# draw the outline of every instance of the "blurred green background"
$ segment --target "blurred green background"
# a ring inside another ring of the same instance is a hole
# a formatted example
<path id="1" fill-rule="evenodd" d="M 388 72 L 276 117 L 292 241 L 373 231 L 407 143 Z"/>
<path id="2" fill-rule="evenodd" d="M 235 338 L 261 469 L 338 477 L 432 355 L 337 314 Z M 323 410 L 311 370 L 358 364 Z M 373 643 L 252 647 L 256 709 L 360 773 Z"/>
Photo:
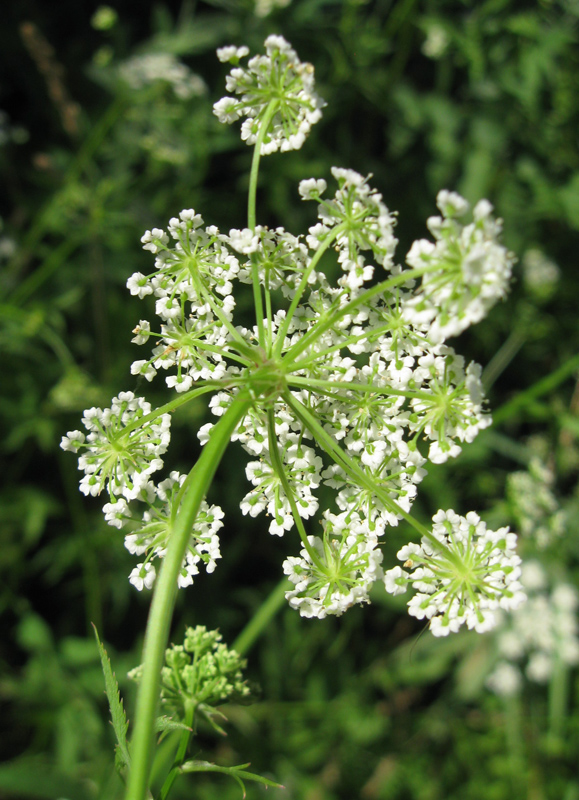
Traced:
<path id="1" fill-rule="evenodd" d="M 375 0 L 213 0 L 209 2 L 96 2 L 4 0 L 0 36 L 0 412 L 0 541 L 2 638 L 0 660 L 0 798 L 118 798 L 123 792 L 112 766 L 113 738 L 91 622 L 106 643 L 131 718 L 135 693 L 125 674 L 138 663 L 149 598 L 131 588 L 126 577 L 134 565 L 118 531 L 104 524 L 99 501 L 80 496 L 75 459 L 58 450 L 62 433 L 78 427 L 81 411 L 129 388 L 160 404 L 167 396 L 160 381 L 144 386 L 130 376 L 131 330 L 146 311 L 125 289 L 126 277 L 150 263 L 138 242 L 143 232 L 191 206 L 219 228 L 243 227 L 251 150 L 240 142 L 237 130 L 219 125 L 210 108 L 224 93 L 225 68 L 215 59 L 215 47 L 235 43 L 259 52 L 268 33 L 281 33 L 315 69 L 318 89 L 329 105 L 302 150 L 262 160 L 257 221 L 302 233 L 315 221 L 313 205 L 300 203 L 296 185 L 302 178 L 327 176 L 332 164 L 371 174 L 388 207 L 398 210 L 399 260 L 424 230 L 439 188 L 457 189 L 472 202 L 487 196 L 504 220 L 504 241 L 519 257 L 510 298 L 455 344 L 460 353 L 481 363 L 495 422 L 456 462 L 431 469 L 414 510 L 425 521 L 440 507 L 478 511 L 493 525 L 509 524 L 521 534 L 520 555 L 542 568 L 542 584 L 535 587 L 554 616 L 528 614 L 527 629 L 549 630 L 549 641 L 511 657 L 520 677 L 515 691 L 498 690 L 492 678 L 505 655 L 504 634 L 458 634 L 438 641 L 406 615 L 404 601 L 377 591 L 372 605 L 320 623 L 283 608 L 248 653 L 248 677 L 256 686 L 256 704 L 230 708 L 227 740 L 201 730 L 196 756 L 224 764 L 244 763 L 287 786 L 283 791 L 248 785 L 248 798 L 300 800 L 531 800 L 579 798 L 579 655 L 574 601 L 557 618 L 552 589 L 579 585 L 578 493 L 579 455 L 579 321 L 579 2 L 575 0 Z M 178 598 L 173 641 L 180 641 L 185 625 L 216 626 L 231 643 L 280 580 L 282 560 L 297 543 L 268 536 L 265 521 L 243 518 L 237 507 L 247 485 L 233 457 L 219 472 L 213 495 L 226 509 L 221 562 L 213 576 L 202 576 Z M 202 402 L 175 417 L 168 467 L 187 470 L 199 448 L 194 432 L 207 417 Z M 222 776 L 177 781 L 174 798 L 239 798 L 239 788 Z M 385 543 L 386 563 L 412 535 L 402 524 Z M 541 677 L 528 657 L 543 646 L 551 664 Z M 160 775 L 172 744 L 164 742 L 155 770 Z"/>

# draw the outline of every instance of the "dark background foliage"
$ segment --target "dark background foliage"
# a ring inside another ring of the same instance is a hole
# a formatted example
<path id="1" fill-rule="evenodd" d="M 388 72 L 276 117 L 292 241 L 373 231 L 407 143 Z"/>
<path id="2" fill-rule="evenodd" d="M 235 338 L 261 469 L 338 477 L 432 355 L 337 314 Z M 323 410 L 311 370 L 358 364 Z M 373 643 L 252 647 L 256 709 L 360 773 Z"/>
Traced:
<path id="1" fill-rule="evenodd" d="M 162 383 L 141 386 L 128 372 L 135 355 L 130 332 L 145 310 L 125 289 L 126 278 L 147 262 L 138 240 L 146 228 L 163 225 L 182 208 L 195 207 L 211 225 L 243 227 L 250 150 L 212 117 L 211 106 L 223 93 L 224 68 L 214 56 L 215 47 L 236 42 L 258 52 L 267 33 L 279 32 L 315 67 L 318 87 L 329 106 L 301 151 L 263 160 L 258 199 L 258 221 L 302 233 L 313 220 L 313 206 L 298 201 L 297 181 L 327 175 L 332 164 L 371 174 L 389 207 L 399 210 L 399 259 L 420 236 L 439 188 L 457 189 L 473 202 L 487 196 L 504 220 L 504 241 L 519 257 L 511 296 L 457 343 L 457 350 L 482 363 L 495 423 L 456 462 L 431 470 L 415 512 L 427 520 L 438 507 L 480 511 L 491 523 L 517 525 L 516 500 L 507 493 L 508 476 L 539 456 L 557 478 L 553 490 L 567 518 L 564 534 L 543 551 L 531 537 L 520 542 L 523 556 L 540 558 L 554 582 L 577 582 L 579 543 L 576 524 L 579 415 L 576 251 L 579 226 L 579 6 L 575 0 L 529 3 L 512 0 L 296 0 L 264 17 L 255 16 L 253 0 L 198 2 L 115 2 L 116 22 L 103 30 L 93 21 L 98 2 L 5 2 L 0 49 L 0 171 L 4 191 L 0 194 L 0 348 L 1 370 L 0 611 L 3 627 L 0 687 L 0 797 L 120 798 L 123 789 L 112 769 L 112 740 L 91 621 L 106 642 L 131 716 L 135 694 L 125 675 L 139 660 L 149 597 L 136 594 L 125 578 L 134 564 L 117 531 L 104 525 L 99 502 L 79 495 L 75 461 L 57 447 L 63 432 L 77 427 L 81 411 L 127 389 L 145 393 L 151 402 L 164 402 Z M 553 727 L 553 689 L 527 684 L 521 702 L 504 702 L 483 687 L 496 655 L 493 637 L 463 634 L 438 642 L 405 614 L 403 603 L 377 592 L 373 605 L 324 622 L 307 621 L 284 607 L 249 652 L 248 676 L 261 686 L 256 705 L 228 709 L 230 735 L 224 742 L 203 731 L 198 744 L 203 756 L 224 763 L 244 763 L 285 783 L 286 792 L 268 790 L 269 796 L 310 800 L 480 798 L 577 798 L 579 718 L 576 675 L 569 674 L 563 718 Z M 235 453 L 219 472 L 213 492 L 227 512 L 222 561 L 214 575 L 202 577 L 178 598 L 174 642 L 188 623 L 217 627 L 231 643 L 279 580 L 288 542 L 269 537 L 262 522 L 241 517 L 237 506 L 246 489 Z M 170 52 L 203 78 L 209 89 L 204 96 L 180 101 L 164 83 L 133 92 L 118 80 L 116 66 L 131 55 Z M 170 468 L 188 469 L 198 449 L 195 431 L 207 416 L 201 402 L 174 419 Z M 219 778 L 176 783 L 175 797 L 228 798 L 239 790 Z M 558 279 L 537 286 L 528 276 L 533 250 L 559 267 Z M 387 562 L 410 536 L 401 526 L 385 544 Z M 170 738 L 160 747 L 159 775 L 172 745 Z M 250 787 L 249 797 L 261 797 L 262 787 Z"/>

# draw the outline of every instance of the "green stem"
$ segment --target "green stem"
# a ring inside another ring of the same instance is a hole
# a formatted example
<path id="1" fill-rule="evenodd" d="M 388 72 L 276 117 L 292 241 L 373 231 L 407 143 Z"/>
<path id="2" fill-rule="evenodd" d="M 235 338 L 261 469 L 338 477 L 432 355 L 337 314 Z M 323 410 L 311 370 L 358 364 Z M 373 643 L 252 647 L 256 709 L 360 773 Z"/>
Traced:
<path id="1" fill-rule="evenodd" d="M 71 236 L 50 252 L 50 254 L 14 291 L 7 299 L 14 305 L 23 305 L 35 291 L 43 285 L 59 268 L 64 263 L 68 260 L 73 252 L 85 241 L 86 235 L 84 231 L 82 235 Z"/>
<path id="2" fill-rule="evenodd" d="M 277 613 L 283 604 L 286 592 L 292 588 L 292 584 L 284 577 L 260 606 L 257 611 L 232 644 L 232 649 L 241 655 L 246 654 L 260 635 Z"/>
<path id="3" fill-rule="evenodd" d="M 278 100 L 271 100 L 267 108 L 261 121 L 260 129 L 254 147 L 250 176 L 248 200 L 248 228 L 254 230 L 256 226 L 256 200 L 257 184 L 261 154 L 261 148 L 268 130 L 271 121 L 278 108 Z"/>
<path id="4" fill-rule="evenodd" d="M 560 743 L 563 739 L 565 728 L 566 711 L 568 690 L 567 669 L 560 656 L 556 653 L 553 663 L 553 668 L 549 685 L 548 705 L 549 711 L 549 736 L 554 743 Z"/>
<path id="5" fill-rule="evenodd" d="M 278 332 L 275 350 L 275 355 L 280 356 L 283 348 L 283 344 L 293 317 L 308 283 L 309 277 L 330 245 L 346 227 L 345 222 L 333 227 L 315 253 L 303 275 L 299 285 L 295 293 L 285 318 Z"/>
<path id="6" fill-rule="evenodd" d="M 217 317 L 227 330 L 238 345 L 238 351 L 242 356 L 248 349 L 248 344 L 225 314 L 216 302 L 211 292 L 206 289 L 200 281 L 198 287 L 198 292 L 209 305 Z"/>
<path id="7" fill-rule="evenodd" d="M 294 361 L 297 356 L 306 349 L 318 338 L 335 325 L 338 320 L 351 313 L 358 307 L 367 303 L 376 296 L 389 289 L 421 276 L 435 268 L 431 265 L 415 269 L 405 271 L 382 282 L 367 290 L 354 299 L 338 309 L 329 317 L 323 318 L 317 323 L 287 351 L 284 358 Z"/>
<path id="8" fill-rule="evenodd" d="M 277 443 L 275 427 L 274 409 L 268 409 L 268 433 L 270 457 L 275 471 L 282 485 L 285 494 L 289 502 L 294 519 L 303 545 L 312 560 L 318 567 L 323 572 L 325 568 L 321 560 L 315 550 L 310 544 L 297 507 L 293 493 L 286 476 L 283 464 Z"/>
<path id="9" fill-rule="evenodd" d="M 143 652 L 143 671 L 137 699 L 134 733 L 131 744 L 132 768 L 129 776 L 125 800 L 144 800 L 148 787 L 153 741 L 154 726 L 160 690 L 160 678 L 176 595 L 178 575 L 191 534 L 191 529 L 202 501 L 210 486 L 213 477 L 237 424 L 245 415 L 252 402 L 246 395 L 238 395 L 213 429 L 210 438 L 190 474 L 194 477 L 179 509 L 161 570 L 156 583 L 148 619 Z"/>
<path id="10" fill-rule="evenodd" d="M 178 396 L 173 400 L 142 417 L 130 423 L 123 429 L 123 433 L 128 433 L 141 427 L 145 424 L 156 419 L 164 413 L 169 413 L 197 397 L 212 391 L 222 386 L 225 388 L 226 384 L 221 381 L 213 381 Z"/>
<path id="11" fill-rule="evenodd" d="M 516 797 L 525 773 L 524 740 L 521 727 L 521 715 L 520 698 L 517 694 L 505 697 L 505 718 L 506 740 L 509 759 L 510 776 Z"/>
<path id="12" fill-rule="evenodd" d="M 385 386 L 381 387 L 370 384 L 365 384 L 334 381 L 328 381 L 320 379 L 306 378 L 295 376 L 289 376 L 285 378 L 288 385 L 294 385 L 302 388 L 317 387 L 321 389 L 325 389 L 333 396 L 340 390 L 373 394 L 391 395 L 404 397 L 412 399 L 418 398 L 431 401 L 435 398 L 434 394 L 420 391 L 412 391 L 396 390 L 389 386 Z"/>
<path id="13" fill-rule="evenodd" d="M 273 317 L 271 297 L 271 292 L 266 282 L 265 290 L 265 313 L 268 324 L 266 352 L 269 358 L 272 353 L 273 331 Z"/>
<path id="14" fill-rule="evenodd" d="M 369 332 L 366 331 L 360 334 L 350 336 L 322 350 L 317 351 L 312 355 L 298 361 L 290 361 L 286 368 L 286 372 L 298 371 L 305 368 L 309 364 L 334 353 L 366 339 L 370 340 Z M 374 342 L 381 338 L 382 334 L 392 330 L 392 323 L 378 328 L 373 328 L 371 334 L 371 341 Z"/>
<path id="15" fill-rule="evenodd" d="M 265 351 L 266 347 L 264 323 L 264 316 L 263 305 L 258 265 L 255 254 L 251 255 L 251 266 L 252 282 L 254 305 L 256 316 L 256 322 L 258 330 L 258 339 L 260 347 Z"/>
<path id="16" fill-rule="evenodd" d="M 493 414 L 493 419 L 495 426 L 511 418 L 520 410 L 529 405 L 535 400 L 551 392 L 579 368 L 579 355 L 575 355 L 568 360 L 557 369 L 545 377 L 541 379 L 524 391 L 520 393 L 512 400 L 499 407 Z"/>
<path id="17" fill-rule="evenodd" d="M 174 759 L 173 766 L 166 779 L 160 791 L 159 800 L 166 800 L 172 786 L 177 777 L 180 773 L 180 768 L 185 759 L 190 740 L 193 734 L 194 728 L 194 719 L 196 706 L 192 704 L 187 706 L 184 723 L 191 729 L 182 733 L 180 739 L 179 746 Z"/>
<path id="18" fill-rule="evenodd" d="M 526 337 L 521 330 L 515 330 L 509 336 L 492 358 L 484 369 L 482 376 L 482 382 L 486 393 L 511 362 L 526 341 Z"/>
<path id="19" fill-rule="evenodd" d="M 254 147 L 250 177 L 248 197 L 248 227 L 254 232 L 256 225 L 256 201 L 257 185 L 261 152 L 261 148 L 268 131 L 269 125 L 279 105 L 277 100 L 271 100 L 262 118 L 258 135 Z M 260 346 L 265 348 L 265 338 L 263 324 L 263 308 L 258 268 L 255 257 L 252 255 L 252 281 L 254 301 Z"/>

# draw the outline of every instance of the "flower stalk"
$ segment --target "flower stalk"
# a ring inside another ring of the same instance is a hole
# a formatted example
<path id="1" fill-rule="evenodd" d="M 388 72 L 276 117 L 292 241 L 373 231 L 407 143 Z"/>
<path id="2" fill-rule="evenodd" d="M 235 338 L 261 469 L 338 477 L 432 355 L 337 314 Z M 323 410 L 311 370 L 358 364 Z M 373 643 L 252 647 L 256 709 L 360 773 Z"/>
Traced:
<path id="1" fill-rule="evenodd" d="M 131 743 L 132 767 L 129 775 L 125 800 L 143 800 L 146 795 L 152 759 L 154 725 L 158 707 L 161 671 L 165 649 L 167 645 L 177 589 L 177 578 L 195 517 L 203 499 L 208 490 L 236 426 L 247 411 L 251 401 L 245 396 L 239 395 L 214 429 L 196 464 L 191 471 L 192 478 L 189 489 L 181 504 L 153 596 L 146 629 L 143 653 L 143 673 L 138 692 L 133 739 Z"/>

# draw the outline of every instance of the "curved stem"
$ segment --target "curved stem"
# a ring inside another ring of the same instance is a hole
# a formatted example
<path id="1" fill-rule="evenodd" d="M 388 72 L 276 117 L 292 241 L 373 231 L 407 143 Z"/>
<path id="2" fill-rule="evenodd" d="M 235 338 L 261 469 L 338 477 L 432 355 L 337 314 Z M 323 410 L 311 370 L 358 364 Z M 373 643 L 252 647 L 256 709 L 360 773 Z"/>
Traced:
<path id="1" fill-rule="evenodd" d="M 292 585 L 287 578 L 283 578 L 260 606 L 257 611 L 232 644 L 232 649 L 241 655 L 246 654 L 275 615 L 283 604 L 286 592 L 292 588 Z"/>
<path id="2" fill-rule="evenodd" d="M 271 100 L 267 108 L 261 121 L 260 128 L 254 147 L 250 176 L 248 200 L 248 228 L 254 231 L 256 224 L 256 199 L 257 183 L 261 153 L 261 148 L 268 131 L 269 125 L 278 107 L 278 100 Z"/>
<path id="3" fill-rule="evenodd" d="M 245 395 L 238 395 L 213 429 L 211 435 L 190 475 L 194 477 L 179 509 L 161 570 L 155 588 L 148 619 L 143 652 L 143 672 L 138 691 L 134 733 L 131 744 L 132 766 L 127 784 L 126 800 L 144 800 L 148 788 L 154 727 L 160 688 L 160 678 L 176 595 L 178 576 L 197 513 L 235 428 L 250 407 L 252 401 Z"/>

